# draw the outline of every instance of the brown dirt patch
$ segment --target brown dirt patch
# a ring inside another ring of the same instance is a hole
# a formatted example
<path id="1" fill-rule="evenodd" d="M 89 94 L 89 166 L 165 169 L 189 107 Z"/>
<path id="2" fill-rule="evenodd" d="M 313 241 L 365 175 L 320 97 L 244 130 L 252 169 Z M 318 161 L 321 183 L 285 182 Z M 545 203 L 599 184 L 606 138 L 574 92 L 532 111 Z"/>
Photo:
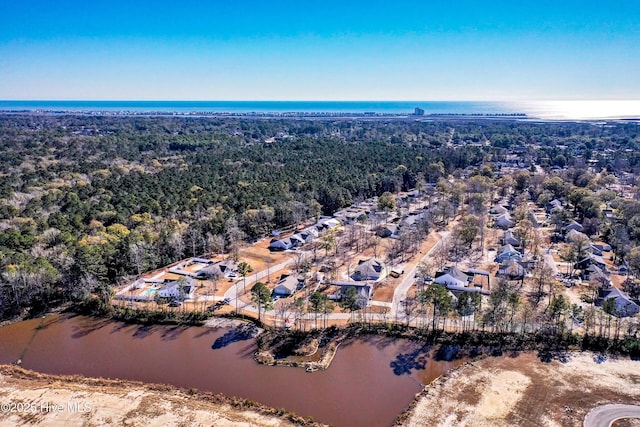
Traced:
<path id="1" fill-rule="evenodd" d="M 587 412 L 597 405 L 616 402 L 631 404 L 640 404 L 640 388 L 637 383 L 640 370 L 640 363 L 625 359 L 609 359 L 600 363 L 595 362 L 595 355 L 588 353 L 576 353 L 565 363 L 554 361 L 550 363 L 541 363 L 535 354 L 522 354 L 515 357 L 488 358 L 466 365 L 426 387 L 424 392 L 401 425 L 410 426 L 436 425 L 441 426 L 581 426 Z"/>

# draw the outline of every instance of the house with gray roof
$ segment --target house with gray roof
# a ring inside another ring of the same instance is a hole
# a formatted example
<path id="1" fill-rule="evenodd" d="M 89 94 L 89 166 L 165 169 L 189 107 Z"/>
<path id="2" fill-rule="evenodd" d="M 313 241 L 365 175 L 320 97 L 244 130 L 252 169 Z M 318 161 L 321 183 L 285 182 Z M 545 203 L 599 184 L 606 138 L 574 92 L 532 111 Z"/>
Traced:
<path id="1" fill-rule="evenodd" d="M 508 214 L 504 214 L 497 217 L 494 221 L 494 226 L 498 228 L 500 228 L 506 230 L 515 226 L 515 222 L 511 220 L 510 216 Z"/>
<path id="2" fill-rule="evenodd" d="M 375 258 L 373 258 L 366 260 L 360 260 L 357 267 L 352 275 L 352 279 L 356 281 L 365 281 L 370 280 L 374 281 L 379 280 L 384 276 L 385 265 L 382 261 Z"/>
<path id="3" fill-rule="evenodd" d="M 629 317 L 637 315 L 640 311 L 640 305 L 629 298 L 626 294 L 616 287 L 612 286 L 604 289 L 600 289 L 598 296 L 595 302 L 595 306 L 602 306 L 606 300 L 613 299 L 615 302 L 615 309 L 612 314 L 618 317 Z"/>
<path id="4" fill-rule="evenodd" d="M 436 276 L 433 282 L 442 285 L 446 287 L 454 286 L 459 287 L 468 287 L 469 283 L 472 281 L 473 277 L 466 274 L 456 267 L 452 266 L 442 272 L 436 273 Z"/>
<path id="5" fill-rule="evenodd" d="M 494 262 L 502 263 L 504 261 L 512 259 L 518 261 L 522 261 L 522 254 L 511 245 L 507 244 L 500 248 Z"/>
<path id="6" fill-rule="evenodd" d="M 525 277 L 526 273 L 526 269 L 520 262 L 515 259 L 508 259 L 503 262 L 499 265 L 498 275 L 503 276 L 511 280 L 521 280 Z"/>
<path id="7" fill-rule="evenodd" d="M 509 230 L 505 231 L 503 236 L 501 240 L 502 240 L 503 245 L 521 246 L 521 241 L 517 238 L 515 236 L 513 232 Z"/>
<path id="8" fill-rule="evenodd" d="M 293 294 L 304 285 L 304 279 L 296 275 L 289 275 L 282 278 L 275 286 L 273 290 L 274 295 L 284 296 L 288 296 Z"/>

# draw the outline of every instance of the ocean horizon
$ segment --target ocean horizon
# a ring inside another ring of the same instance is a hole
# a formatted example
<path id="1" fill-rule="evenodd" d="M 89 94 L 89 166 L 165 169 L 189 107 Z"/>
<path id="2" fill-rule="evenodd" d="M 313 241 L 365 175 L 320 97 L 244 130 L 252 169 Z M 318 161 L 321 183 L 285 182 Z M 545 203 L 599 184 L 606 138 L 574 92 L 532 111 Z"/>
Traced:
<path id="1" fill-rule="evenodd" d="M 89 100 L 0 100 L 0 111 L 9 112 L 79 112 L 132 113 L 225 114 L 313 114 L 353 114 L 360 115 L 370 113 L 378 115 L 412 115 L 416 108 L 424 110 L 424 115 L 474 115 L 478 116 L 499 115 L 524 115 L 528 118 L 537 118 L 551 120 L 640 119 L 640 100 L 614 101 L 610 100 L 562 101 L 412 101 L 201 101 Z"/>

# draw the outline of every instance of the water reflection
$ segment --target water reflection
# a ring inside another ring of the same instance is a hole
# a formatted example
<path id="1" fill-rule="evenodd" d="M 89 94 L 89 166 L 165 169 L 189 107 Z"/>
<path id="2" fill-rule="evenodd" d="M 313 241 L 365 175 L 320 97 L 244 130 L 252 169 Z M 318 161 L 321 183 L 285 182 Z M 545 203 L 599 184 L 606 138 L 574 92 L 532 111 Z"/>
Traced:
<path id="1" fill-rule="evenodd" d="M 52 374 L 74 374 L 87 376 L 116 378 L 167 384 L 245 398 L 314 418 L 319 421 L 337 426 L 372 425 L 390 425 L 398 414 L 408 405 L 422 386 L 460 363 L 434 360 L 428 357 L 432 349 L 424 344 L 384 337 L 356 338 L 341 345 L 329 369 L 308 374 L 302 369 L 258 365 L 253 359 L 256 348 L 251 329 L 208 328 L 164 326 L 140 326 L 78 316 L 55 316 L 44 319 L 35 319 L 0 328 L 0 363 L 13 363 L 20 357 L 25 368 Z"/>

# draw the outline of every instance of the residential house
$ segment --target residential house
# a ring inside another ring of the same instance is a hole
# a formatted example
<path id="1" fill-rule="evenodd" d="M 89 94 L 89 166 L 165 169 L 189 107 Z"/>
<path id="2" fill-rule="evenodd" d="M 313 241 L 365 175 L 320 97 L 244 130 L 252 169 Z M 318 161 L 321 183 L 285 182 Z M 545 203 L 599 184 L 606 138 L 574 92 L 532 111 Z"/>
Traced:
<path id="1" fill-rule="evenodd" d="M 507 244 L 500 248 L 496 257 L 495 262 L 501 263 L 508 260 L 522 261 L 522 254 L 511 245 Z"/>
<path id="2" fill-rule="evenodd" d="M 515 237 L 513 232 L 511 231 L 505 231 L 503 236 L 501 240 L 502 240 L 502 244 L 505 245 L 520 246 L 521 244 L 520 240 Z"/>
<path id="3" fill-rule="evenodd" d="M 503 206 L 498 204 L 493 206 L 489 209 L 489 213 L 490 215 L 499 216 L 503 215 L 508 214 L 508 210 Z"/>
<path id="4" fill-rule="evenodd" d="M 526 270 L 524 266 L 519 262 L 515 259 L 507 259 L 499 265 L 498 275 L 503 276 L 511 280 L 522 280 L 526 274 Z"/>
<path id="5" fill-rule="evenodd" d="M 562 202 L 557 199 L 553 199 L 553 200 L 546 204 L 545 208 L 548 214 L 552 213 L 557 210 L 562 210 L 563 206 Z"/>
<path id="6" fill-rule="evenodd" d="M 299 232 L 301 233 L 297 233 L 306 241 L 304 242 L 309 242 L 318 237 L 319 235 L 318 230 L 314 227 L 309 227 Z"/>
<path id="7" fill-rule="evenodd" d="M 637 315 L 640 311 L 640 305 L 632 300 L 622 291 L 615 287 L 612 286 L 601 290 L 600 289 L 598 297 L 595 302 L 595 306 L 602 306 L 605 300 L 613 299 L 615 302 L 615 309 L 612 314 L 618 317 L 628 317 Z"/>
<path id="8" fill-rule="evenodd" d="M 375 258 L 373 258 L 366 260 L 360 260 L 358 265 L 355 270 L 352 276 L 352 279 L 358 281 L 366 281 L 368 280 L 375 281 L 379 280 L 383 277 L 385 268 L 385 264 L 381 261 Z"/>
<path id="9" fill-rule="evenodd" d="M 289 250 L 293 248 L 293 244 L 289 238 L 286 238 L 282 239 L 272 239 L 269 245 L 268 249 L 271 251 L 284 251 Z"/>
<path id="10" fill-rule="evenodd" d="M 360 310 L 361 309 L 367 307 L 372 296 L 373 292 L 373 287 L 368 285 L 346 284 L 340 285 L 341 291 L 341 296 L 345 294 L 346 290 L 350 288 L 356 288 L 356 304 Z"/>
<path id="11" fill-rule="evenodd" d="M 442 272 L 436 273 L 436 276 L 433 282 L 449 288 L 453 286 L 454 287 L 468 287 L 469 282 L 473 280 L 472 276 L 470 276 L 464 273 L 456 267 L 452 266 Z"/>
<path id="12" fill-rule="evenodd" d="M 237 265 L 233 260 L 226 260 L 209 265 L 198 272 L 196 277 L 206 279 L 216 277 L 220 278 L 223 277 L 230 277 L 235 272 Z"/>
<path id="13" fill-rule="evenodd" d="M 158 297 L 163 298 L 172 299 L 181 301 L 187 299 L 192 299 L 195 295 L 196 283 L 194 279 L 186 277 L 181 278 L 181 279 L 169 282 L 164 286 L 158 290 Z"/>
<path id="14" fill-rule="evenodd" d="M 595 255 L 590 252 L 586 257 L 579 261 L 575 264 L 575 268 L 585 270 L 590 266 L 594 265 L 606 272 L 607 270 L 607 266 L 602 256 Z"/>
<path id="15" fill-rule="evenodd" d="M 610 285 L 611 281 L 608 276 L 608 272 L 595 265 L 590 265 L 583 270 L 581 275 L 584 280 L 589 280 L 596 283 Z"/>
<path id="16" fill-rule="evenodd" d="M 296 233 L 289 237 L 290 240 L 294 248 L 302 246 L 307 241 L 298 233 Z"/>
<path id="17" fill-rule="evenodd" d="M 316 225 L 316 228 L 320 231 L 325 231 L 335 229 L 341 225 L 340 221 L 338 219 L 334 218 L 324 217 L 325 218 L 321 218 Z"/>
<path id="18" fill-rule="evenodd" d="M 494 221 L 494 226 L 498 228 L 500 228 L 506 230 L 515 226 L 515 222 L 511 220 L 509 215 L 508 214 L 504 214 L 497 217 Z"/>
<path id="19" fill-rule="evenodd" d="M 304 279 L 296 275 L 289 275 L 282 278 L 275 286 L 273 290 L 273 295 L 285 296 L 289 296 L 293 294 L 304 285 Z"/>
<path id="20" fill-rule="evenodd" d="M 398 225 L 392 224 L 388 224 L 383 226 L 382 226 L 378 229 L 377 234 L 380 237 L 384 238 L 393 237 L 397 237 L 399 229 Z"/>
<path id="21" fill-rule="evenodd" d="M 571 223 L 564 227 L 565 234 L 572 230 L 575 230 L 582 233 L 583 231 L 583 226 L 576 221 L 574 219 Z"/>

